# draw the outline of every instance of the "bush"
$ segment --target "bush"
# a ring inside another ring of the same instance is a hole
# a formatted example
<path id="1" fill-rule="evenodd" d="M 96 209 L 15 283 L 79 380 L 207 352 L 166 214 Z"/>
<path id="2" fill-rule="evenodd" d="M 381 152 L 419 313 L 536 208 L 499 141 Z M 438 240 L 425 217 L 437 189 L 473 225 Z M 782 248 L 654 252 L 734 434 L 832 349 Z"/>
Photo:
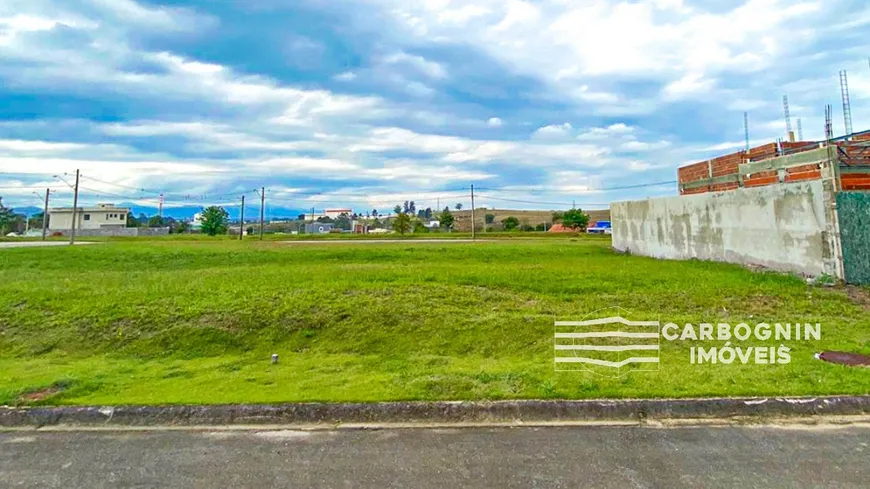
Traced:
<path id="1" fill-rule="evenodd" d="M 509 216 L 501 221 L 505 231 L 515 230 L 519 225 L 519 219 L 513 216 Z"/>
<path id="2" fill-rule="evenodd" d="M 546 231 L 546 224 L 542 223 L 535 226 L 535 231 Z"/>

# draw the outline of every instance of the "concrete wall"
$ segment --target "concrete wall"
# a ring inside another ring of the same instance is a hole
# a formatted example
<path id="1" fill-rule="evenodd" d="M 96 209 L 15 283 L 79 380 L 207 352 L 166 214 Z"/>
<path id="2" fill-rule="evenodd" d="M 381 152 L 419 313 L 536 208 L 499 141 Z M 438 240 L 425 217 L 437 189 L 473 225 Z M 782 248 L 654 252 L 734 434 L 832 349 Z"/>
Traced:
<path id="1" fill-rule="evenodd" d="M 723 192 L 615 203 L 611 205 L 614 248 L 640 255 L 673 259 L 694 258 L 762 266 L 777 270 L 795 272 L 813 276 L 827 274 L 841 278 L 842 273 L 836 249 L 834 220 L 830 209 L 831 195 L 826 184 L 819 180 L 762 187 L 737 189 Z"/>
<path id="2" fill-rule="evenodd" d="M 105 227 L 101 229 L 76 229 L 76 236 L 81 237 L 126 237 L 149 236 L 167 236 L 169 233 L 169 227 L 159 228 L 136 228 L 114 227 Z M 65 236 L 69 236 L 70 229 L 50 229 L 48 234 L 60 233 Z"/>

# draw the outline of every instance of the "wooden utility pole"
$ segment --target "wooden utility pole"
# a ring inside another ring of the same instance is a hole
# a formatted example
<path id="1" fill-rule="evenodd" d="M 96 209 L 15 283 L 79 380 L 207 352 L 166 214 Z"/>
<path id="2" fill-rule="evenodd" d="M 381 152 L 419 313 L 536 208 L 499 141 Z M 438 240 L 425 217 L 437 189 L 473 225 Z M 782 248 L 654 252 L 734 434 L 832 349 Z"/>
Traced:
<path id="1" fill-rule="evenodd" d="M 471 228 L 472 240 L 476 239 L 475 238 L 475 214 L 474 193 L 474 187 L 471 183 Z"/>
<path id="2" fill-rule="evenodd" d="M 262 187 L 260 194 L 261 199 L 260 218 L 260 228 L 259 239 L 262 240 L 264 232 L 264 216 L 265 194 L 265 187 Z"/>
<path id="3" fill-rule="evenodd" d="M 49 200 L 50 190 L 48 187 L 46 190 L 44 202 L 43 226 L 42 229 L 42 241 L 46 240 L 47 232 L 48 216 Z"/>
<path id="4" fill-rule="evenodd" d="M 245 197 L 243 194 L 241 200 L 240 221 L 240 238 L 238 239 L 242 240 L 243 239 L 244 231 L 244 215 Z"/>
<path id="5" fill-rule="evenodd" d="M 77 206 L 78 198 L 79 182 L 80 172 L 77 168 L 76 173 L 76 178 L 74 190 L 74 200 L 72 214 L 72 220 L 70 236 L 70 245 L 73 245 L 75 241 L 76 221 L 77 217 Z"/>

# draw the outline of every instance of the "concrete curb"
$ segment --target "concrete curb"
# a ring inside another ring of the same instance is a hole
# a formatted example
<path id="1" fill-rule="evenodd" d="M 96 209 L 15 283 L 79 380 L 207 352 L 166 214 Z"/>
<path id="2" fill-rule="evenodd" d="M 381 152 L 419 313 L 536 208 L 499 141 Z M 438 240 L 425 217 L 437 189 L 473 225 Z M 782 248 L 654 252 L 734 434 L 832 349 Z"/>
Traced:
<path id="1" fill-rule="evenodd" d="M 620 421 L 744 418 L 764 418 L 806 416 L 849 416 L 870 414 L 870 396 L 831 396 L 807 398 L 743 398 L 545 401 L 541 400 L 478 402 L 414 402 L 334 404 L 330 403 L 307 403 L 272 405 L 141 406 L 91 407 L 36 407 L 24 408 L 0 407 L 0 427 L 85 426 L 183 426 L 258 425 L 396 423 L 466 423 Z"/>

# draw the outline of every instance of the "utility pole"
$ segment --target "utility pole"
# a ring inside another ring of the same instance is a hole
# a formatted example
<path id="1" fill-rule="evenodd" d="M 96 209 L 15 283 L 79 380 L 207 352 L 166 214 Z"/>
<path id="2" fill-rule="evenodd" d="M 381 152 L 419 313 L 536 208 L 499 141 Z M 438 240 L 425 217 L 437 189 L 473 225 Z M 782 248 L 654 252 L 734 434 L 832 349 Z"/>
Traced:
<path id="1" fill-rule="evenodd" d="M 260 228 L 259 239 L 262 240 L 264 232 L 264 216 L 265 194 L 265 187 L 262 187 L 260 194 L 261 199 L 260 218 Z"/>
<path id="2" fill-rule="evenodd" d="M 242 240 L 243 239 L 244 231 L 244 215 L 245 197 L 246 196 L 242 195 L 241 203 L 240 218 L 240 238 L 238 239 Z"/>
<path id="3" fill-rule="evenodd" d="M 74 190 L 74 200 L 72 214 L 72 220 L 70 238 L 70 245 L 73 245 L 75 241 L 76 221 L 77 217 L 77 206 L 78 198 L 79 182 L 80 172 L 77 168 L 76 173 L 76 178 Z"/>
<path id="4" fill-rule="evenodd" d="M 46 240 L 48 219 L 49 197 L 50 193 L 50 189 L 48 187 L 46 190 L 44 202 L 43 226 L 42 231 L 42 241 Z"/>
<path id="5" fill-rule="evenodd" d="M 474 194 L 474 187 L 471 183 L 471 228 L 472 240 L 476 239 L 475 238 L 475 215 Z"/>

